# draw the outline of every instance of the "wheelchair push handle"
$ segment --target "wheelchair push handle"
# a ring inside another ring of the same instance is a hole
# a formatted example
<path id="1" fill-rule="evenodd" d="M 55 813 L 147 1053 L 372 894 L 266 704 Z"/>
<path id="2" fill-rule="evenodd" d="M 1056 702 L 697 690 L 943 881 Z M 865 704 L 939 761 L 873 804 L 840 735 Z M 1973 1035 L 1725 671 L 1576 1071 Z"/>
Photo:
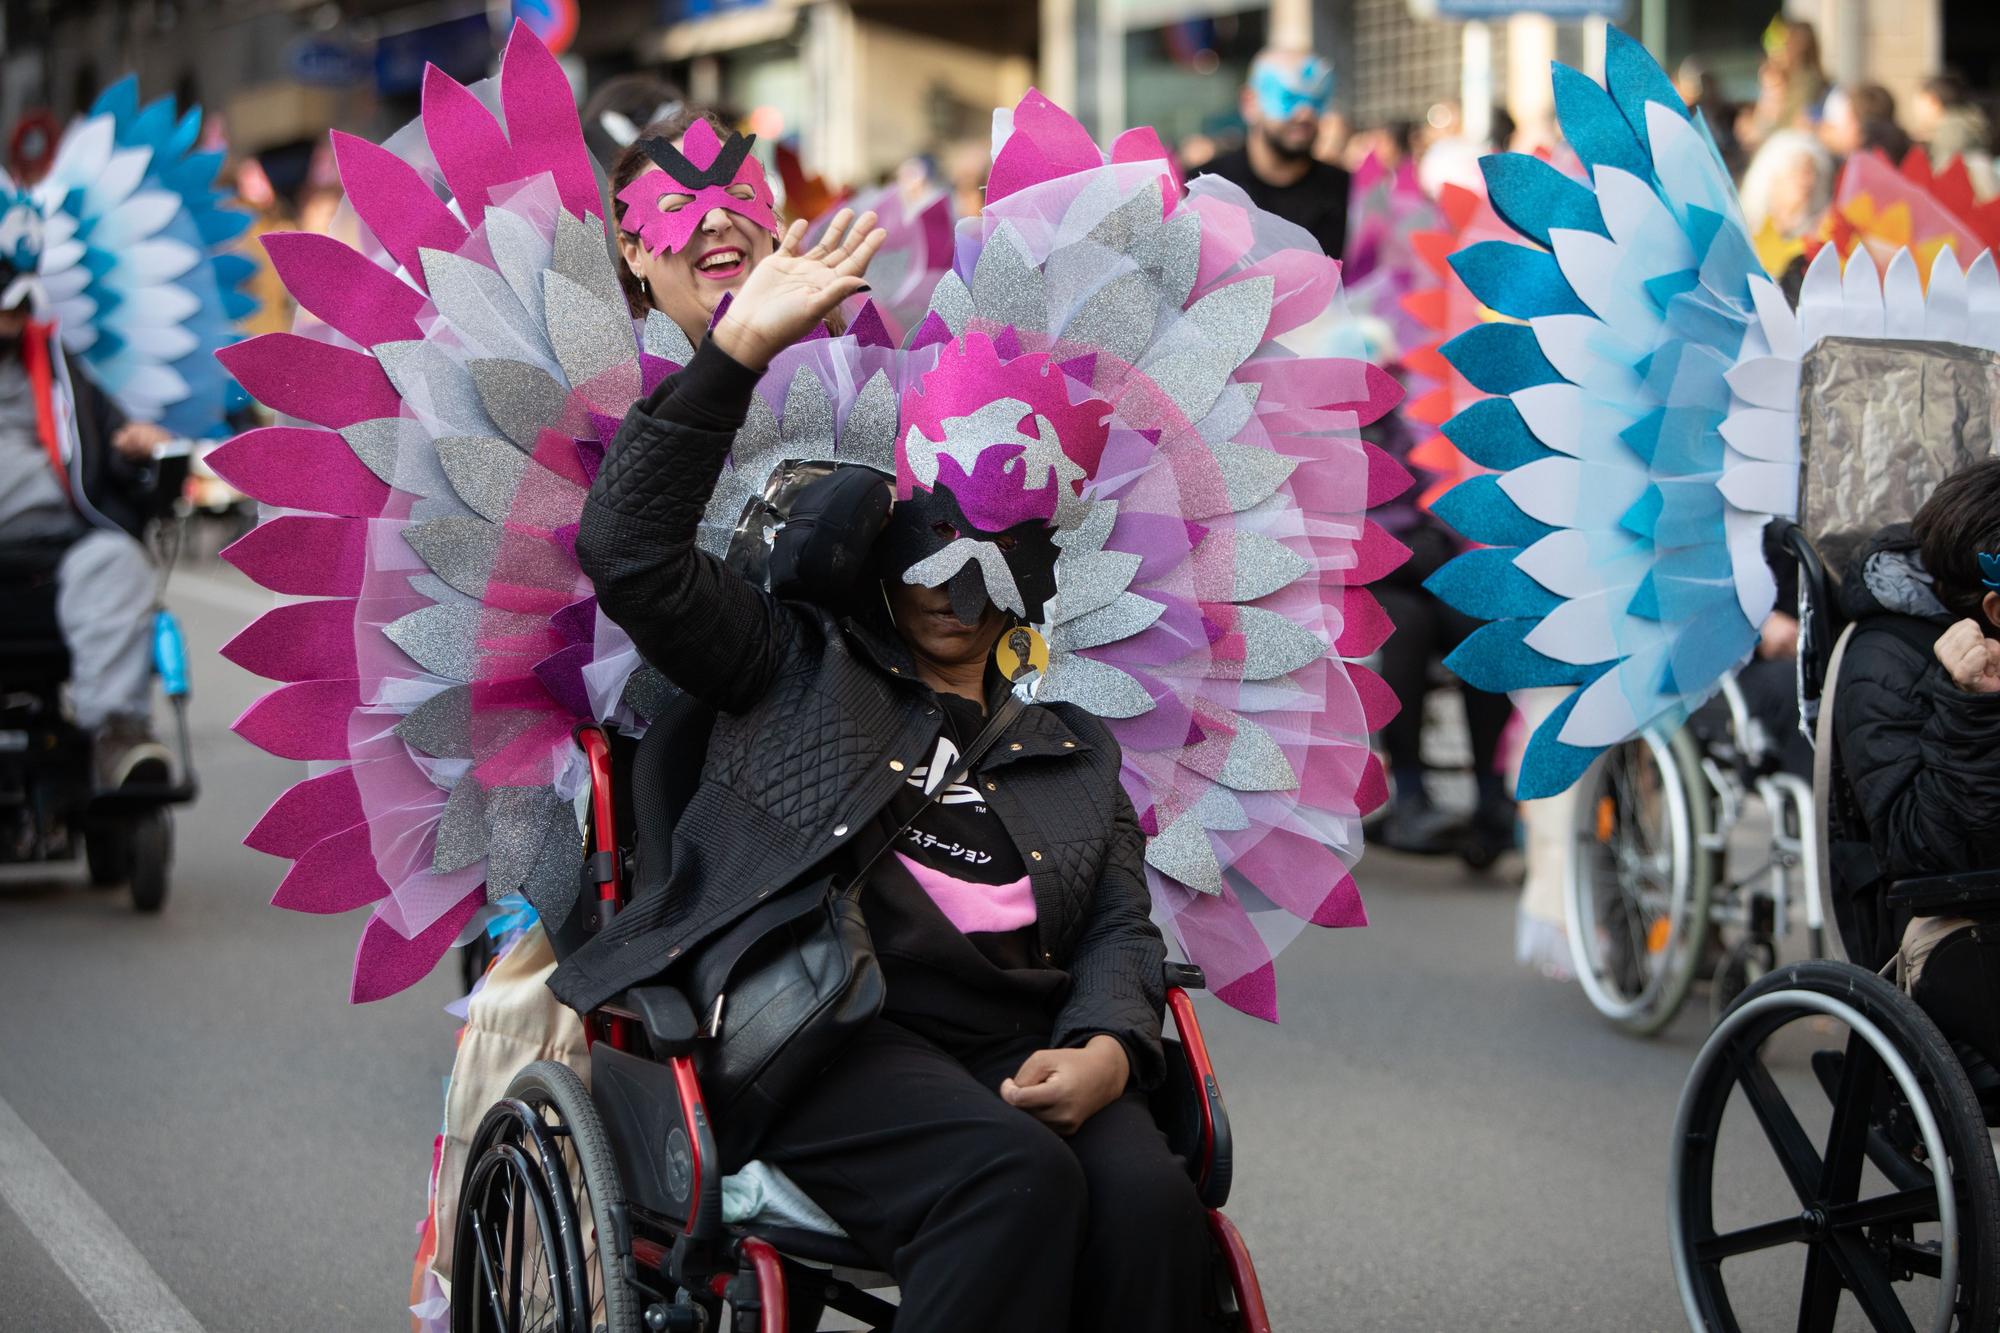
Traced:
<path id="1" fill-rule="evenodd" d="M 177 618 L 170 610 L 163 607 L 154 612 L 152 642 L 154 665 L 165 693 L 169 698 L 182 699 L 190 693 L 191 683 L 185 637 Z"/>

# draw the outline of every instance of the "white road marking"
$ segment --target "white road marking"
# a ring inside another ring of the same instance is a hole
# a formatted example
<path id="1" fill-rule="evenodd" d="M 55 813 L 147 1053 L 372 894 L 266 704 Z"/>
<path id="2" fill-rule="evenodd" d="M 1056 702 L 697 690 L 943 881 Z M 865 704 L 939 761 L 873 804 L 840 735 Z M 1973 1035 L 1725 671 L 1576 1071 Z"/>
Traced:
<path id="1" fill-rule="evenodd" d="M 260 588 L 246 587 L 195 572 L 180 570 L 171 575 L 168 585 L 169 601 L 176 595 L 181 595 L 214 607 L 247 615 L 259 615 L 280 603 L 278 596 Z"/>
<path id="2" fill-rule="evenodd" d="M 6 1102 L 0 1098 L 0 1194 L 108 1328 L 119 1333 L 204 1333 L 196 1320 L 109 1217 Z"/>

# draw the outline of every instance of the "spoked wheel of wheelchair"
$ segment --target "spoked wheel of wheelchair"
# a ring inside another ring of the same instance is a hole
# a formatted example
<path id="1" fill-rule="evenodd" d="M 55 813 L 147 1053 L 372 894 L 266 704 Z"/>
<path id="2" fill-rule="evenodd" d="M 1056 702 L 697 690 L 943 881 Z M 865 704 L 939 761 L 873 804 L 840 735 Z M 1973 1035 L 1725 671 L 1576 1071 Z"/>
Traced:
<path id="1" fill-rule="evenodd" d="M 1977 1098 L 1949 1045 L 1923 1011 L 1889 982 L 1848 964 L 1814 961 L 1789 965 L 1750 985 L 1713 1031 L 1695 1060 L 1679 1105 L 1670 1166 L 1669 1230 L 1677 1281 L 1690 1327 L 1716 1333 L 1793 1323 L 1803 1333 L 1866 1325 L 1882 1330 L 1991 1330 L 2000 1318 L 2000 1178 Z M 1828 1030 L 1845 1031 L 1837 1048 L 1823 1049 Z"/>
<path id="2" fill-rule="evenodd" d="M 472 1143 L 453 1236 L 452 1333 L 636 1333 L 641 1328 L 639 1296 L 625 1279 L 631 1246 L 622 1186 L 608 1142 L 584 1084 L 570 1067 L 541 1060 L 520 1071 L 505 1096 L 484 1116 Z"/>
<path id="3" fill-rule="evenodd" d="M 1567 929 L 1573 965 L 1589 1002 L 1606 1018 L 1638 1036 L 1655 1034 L 1675 1017 L 1694 982 L 1707 936 L 1713 880 L 1711 861 L 1701 850 L 1712 823 L 1693 742 L 1684 731 L 1667 740 L 1649 732 L 1606 753 L 1579 784 L 1577 817 L 1567 872 Z"/>

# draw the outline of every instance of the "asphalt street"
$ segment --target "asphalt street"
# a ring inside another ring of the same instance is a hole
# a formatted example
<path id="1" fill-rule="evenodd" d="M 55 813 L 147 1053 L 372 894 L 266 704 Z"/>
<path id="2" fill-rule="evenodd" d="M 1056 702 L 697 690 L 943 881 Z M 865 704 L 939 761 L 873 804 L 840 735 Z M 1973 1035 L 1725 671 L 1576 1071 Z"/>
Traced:
<path id="1" fill-rule="evenodd" d="M 240 846 L 240 837 L 301 766 L 260 754 L 226 729 L 261 686 L 215 653 L 264 598 L 222 565 L 177 573 L 169 598 L 184 616 L 196 665 L 195 736 L 204 796 L 180 817 L 173 891 L 162 915 L 137 917 L 119 892 L 91 891 L 73 869 L 0 875 L 0 1124 L 11 1113 L 123 1237 L 187 1315 L 131 1327 L 301 1331 L 404 1329 L 410 1258 L 453 1040 L 454 968 L 389 1001 L 351 1009 L 344 999 L 359 917 L 321 920 L 268 907 L 283 864 Z M 1281 960 L 1282 1026 L 1274 1028 L 1207 1003 L 1204 1016 L 1237 1135 L 1233 1215 L 1251 1246 L 1278 1329 L 1665 1330 L 1681 1325 L 1665 1238 L 1666 1161 L 1676 1097 L 1706 1020 L 1692 1011 L 1662 1039 L 1637 1042 L 1602 1024 L 1574 986 L 1547 981 L 1513 964 L 1514 889 L 1458 867 L 1370 852 L 1360 875 L 1371 927 L 1302 937 Z M 90 1302 L 92 1256 L 52 1256 L 50 1232 L 0 1203 L 0 1329 L 47 1333 L 103 1327 Z"/>

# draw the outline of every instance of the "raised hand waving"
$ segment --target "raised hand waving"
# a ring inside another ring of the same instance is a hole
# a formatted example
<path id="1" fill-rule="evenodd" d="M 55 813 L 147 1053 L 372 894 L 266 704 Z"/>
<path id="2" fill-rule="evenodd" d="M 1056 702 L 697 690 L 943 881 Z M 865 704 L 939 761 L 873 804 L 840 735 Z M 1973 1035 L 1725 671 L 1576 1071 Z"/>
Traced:
<path id="1" fill-rule="evenodd" d="M 718 347 L 747 368 L 762 371 L 781 350 L 808 334 L 843 301 L 865 287 L 865 270 L 887 236 L 871 210 L 857 218 L 846 209 L 837 214 L 820 242 L 802 253 L 800 249 L 808 226 L 803 220 L 791 223 L 774 254 L 756 266 L 711 334 Z"/>

